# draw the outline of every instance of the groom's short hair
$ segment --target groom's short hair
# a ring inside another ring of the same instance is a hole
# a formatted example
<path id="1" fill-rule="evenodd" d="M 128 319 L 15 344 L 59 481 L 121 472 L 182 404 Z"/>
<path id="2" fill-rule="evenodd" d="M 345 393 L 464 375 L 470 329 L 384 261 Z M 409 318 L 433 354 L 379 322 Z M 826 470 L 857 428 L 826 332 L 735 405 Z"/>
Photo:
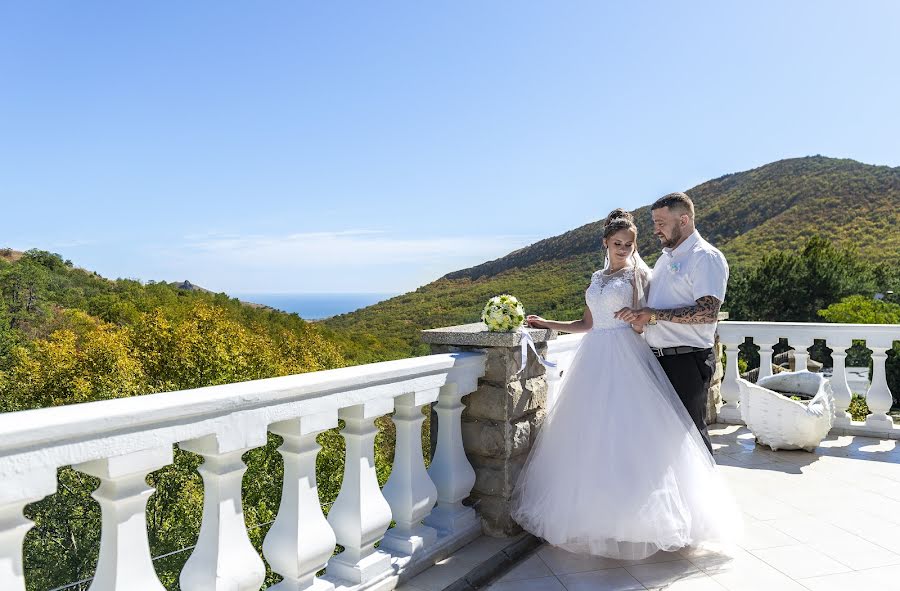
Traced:
<path id="1" fill-rule="evenodd" d="M 688 195 L 682 192 L 673 192 L 662 197 L 656 200 L 651 207 L 651 210 L 660 209 L 664 207 L 668 207 L 672 211 L 682 214 L 687 214 L 693 221 L 694 217 L 694 204 Z"/>

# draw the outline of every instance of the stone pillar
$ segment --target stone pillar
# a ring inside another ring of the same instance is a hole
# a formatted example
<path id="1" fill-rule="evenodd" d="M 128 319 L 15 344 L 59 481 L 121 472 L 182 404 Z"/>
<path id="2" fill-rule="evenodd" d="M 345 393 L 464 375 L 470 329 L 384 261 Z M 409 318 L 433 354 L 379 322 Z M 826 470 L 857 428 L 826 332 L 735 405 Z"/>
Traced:
<path id="1" fill-rule="evenodd" d="M 485 374 L 479 381 L 478 389 L 463 398 L 462 429 L 463 445 L 468 459 L 476 472 L 476 481 L 468 502 L 472 503 L 481 516 L 483 533 L 496 537 L 513 536 L 522 530 L 510 517 L 510 500 L 512 491 L 546 413 L 547 387 L 544 369 L 530 350 L 526 369 L 519 375 L 521 334 L 514 332 L 488 332 L 483 322 L 423 331 L 422 337 L 435 354 L 477 350 L 487 353 Z M 547 341 L 556 338 L 555 331 L 540 329 L 526 329 L 534 340 L 540 355 L 546 355 Z M 432 441 L 435 441 L 435 415 L 432 411 Z"/>
<path id="2" fill-rule="evenodd" d="M 720 341 L 718 333 L 715 334 L 714 350 L 716 357 L 716 366 L 715 371 L 711 379 L 710 386 L 707 397 L 707 408 L 706 423 L 710 425 L 717 422 L 719 405 L 722 403 L 721 386 L 725 373 L 725 369 L 722 363 L 722 358 L 724 354 L 724 346 Z M 718 316 L 718 321 L 727 320 L 729 316 L 727 312 L 720 312 Z"/>
<path id="3" fill-rule="evenodd" d="M 721 386 L 722 380 L 725 374 L 722 362 L 722 357 L 724 353 L 724 345 L 721 343 L 717 334 L 715 339 L 714 350 L 716 357 L 716 368 L 711 380 L 707 398 L 707 410 L 706 421 L 707 425 L 711 425 L 717 421 L 718 409 L 721 399 Z"/>

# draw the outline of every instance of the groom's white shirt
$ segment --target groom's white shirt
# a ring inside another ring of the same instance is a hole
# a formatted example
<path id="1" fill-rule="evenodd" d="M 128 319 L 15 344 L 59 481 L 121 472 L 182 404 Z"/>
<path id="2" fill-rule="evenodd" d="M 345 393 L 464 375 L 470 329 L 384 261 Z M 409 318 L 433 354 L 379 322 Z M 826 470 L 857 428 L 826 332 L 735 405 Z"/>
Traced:
<path id="1" fill-rule="evenodd" d="M 676 249 L 664 248 L 653 269 L 647 305 L 653 309 L 671 309 L 695 305 L 698 299 L 705 296 L 712 296 L 723 302 L 725 298 L 729 269 L 724 255 L 700 236 L 696 230 Z M 659 320 L 656 325 L 645 326 L 645 337 L 648 344 L 655 348 L 690 346 L 710 349 L 714 344 L 717 323 L 701 324 L 683 324 Z"/>

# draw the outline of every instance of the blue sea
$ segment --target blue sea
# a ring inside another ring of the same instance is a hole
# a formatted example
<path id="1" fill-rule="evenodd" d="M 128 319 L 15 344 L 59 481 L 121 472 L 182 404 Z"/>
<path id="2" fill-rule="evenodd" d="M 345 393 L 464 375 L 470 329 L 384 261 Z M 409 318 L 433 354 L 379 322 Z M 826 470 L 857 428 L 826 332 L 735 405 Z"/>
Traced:
<path id="1" fill-rule="evenodd" d="M 266 305 L 285 312 L 294 313 L 307 320 L 319 320 L 340 314 L 350 312 L 379 302 L 397 295 L 392 293 L 339 293 L 335 294 L 319 293 L 282 294 L 241 293 L 239 294 L 228 294 L 244 301 Z"/>

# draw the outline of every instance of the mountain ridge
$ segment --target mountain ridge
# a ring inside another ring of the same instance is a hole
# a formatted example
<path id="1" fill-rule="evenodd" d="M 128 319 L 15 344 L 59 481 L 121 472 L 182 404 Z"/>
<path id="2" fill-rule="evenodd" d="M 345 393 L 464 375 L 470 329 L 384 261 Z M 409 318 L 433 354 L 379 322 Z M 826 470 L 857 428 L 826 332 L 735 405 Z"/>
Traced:
<path id="1" fill-rule="evenodd" d="M 900 167 L 863 164 L 850 159 L 835 159 L 822 156 L 808 156 L 781 160 L 745 171 L 726 174 L 686 190 L 695 203 L 697 226 L 705 238 L 727 253 L 728 246 L 734 239 L 754 230 L 772 219 L 772 215 L 762 218 L 750 214 L 747 207 L 741 207 L 742 200 L 746 204 L 746 181 L 757 182 L 814 170 L 820 174 L 860 168 L 874 169 L 890 177 L 890 193 L 900 207 Z M 495 275 L 507 269 L 557 258 L 561 246 L 565 246 L 565 257 L 598 250 L 603 223 L 601 219 L 524 247 L 499 258 L 472 267 L 451 272 L 440 278 L 449 280 L 465 278 L 474 279 L 489 275 Z M 658 255 L 658 241 L 653 237 L 649 203 L 632 211 L 638 228 L 638 246 L 642 256 L 653 261 Z M 728 231 L 719 228 L 728 212 L 736 210 L 749 214 L 739 227 L 728 226 Z M 782 215 L 797 206 L 796 200 L 804 198 L 803 192 L 787 191 L 788 198 L 776 215 Z M 738 258 L 742 263 L 746 257 L 738 251 Z M 841 188 L 840 184 L 835 185 L 832 178 L 831 188 Z M 900 262 L 900 252 L 893 253 Z M 826 192 L 829 187 L 821 187 Z M 544 251 L 539 255 L 534 251 Z"/>
<path id="2" fill-rule="evenodd" d="M 744 171 L 725 174 L 686 190 L 696 205 L 696 224 L 701 234 L 726 255 L 734 275 L 778 251 L 799 252 L 810 238 L 819 234 L 872 260 L 900 266 L 900 167 L 863 164 L 853 160 L 811 156 L 781 160 Z M 583 292 L 592 272 L 602 266 L 601 235 L 605 211 L 602 218 L 539 241 L 494 260 L 452 272 L 413 291 L 323 322 L 340 341 L 341 333 L 368 334 L 371 338 L 353 343 L 343 336 L 343 346 L 358 363 L 426 353 L 428 348 L 420 344 L 417 330 L 477 321 L 484 301 L 499 293 L 512 293 L 525 303 L 526 311 L 564 320 L 580 317 L 584 307 Z M 638 250 L 651 265 L 660 253 L 658 240 L 653 236 L 649 203 L 632 211 L 638 228 Z"/>

